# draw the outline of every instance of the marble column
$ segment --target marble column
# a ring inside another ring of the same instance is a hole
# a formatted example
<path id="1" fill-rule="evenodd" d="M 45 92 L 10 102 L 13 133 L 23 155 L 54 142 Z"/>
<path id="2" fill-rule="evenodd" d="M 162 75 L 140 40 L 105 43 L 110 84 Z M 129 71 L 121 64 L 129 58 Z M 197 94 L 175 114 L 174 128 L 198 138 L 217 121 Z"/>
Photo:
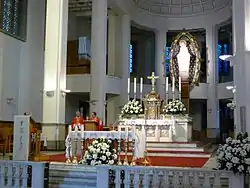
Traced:
<path id="1" fill-rule="evenodd" d="M 115 43 L 116 37 L 116 17 L 115 13 L 111 12 L 108 12 L 108 75 L 114 76 L 115 74 L 115 58 L 116 52 L 115 54 L 116 48 L 116 41 Z"/>
<path id="2" fill-rule="evenodd" d="M 217 98 L 217 83 L 218 77 L 216 52 L 217 48 L 216 49 L 217 44 L 218 34 L 217 30 L 214 25 L 206 28 L 206 39 L 207 59 L 207 78 L 208 88 L 207 93 L 208 91 L 207 97 L 208 95 L 207 104 L 207 137 L 210 138 L 215 138 L 219 137 L 220 130 L 219 119 L 219 101 Z"/>
<path id="3" fill-rule="evenodd" d="M 131 29 L 130 16 L 128 15 L 119 15 L 117 16 L 116 33 L 116 69 L 117 74 L 121 77 L 121 93 L 119 96 L 115 97 L 115 118 L 117 119 L 123 105 L 127 103 L 128 101 L 127 88 L 128 90 L 127 83 L 128 79 L 130 76 L 130 70 L 129 57 L 130 49 Z"/>
<path id="4" fill-rule="evenodd" d="M 236 102 L 235 119 L 235 132 L 246 131 L 250 134 L 250 115 L 249 117 L 250 109 L 250 76 L 249 72 L 250 68 L 249 62 L 250 54 L 249 56 L 250 50 L 250 38 L 249 40 L 250 24 L 249 20 L 250 12 L 250 0 L 246 0 L 240 1 L 233 0 L 233 17 L 232 15 L 233 23 L 233 44 L 234 44 L 233 48 L 234 56 L 233 63 L 235 64 L 234 71 L 234 83 L 236 87 L 236 91 L 235 98 Z"/>
<path id="5" fill-rule="evenodd" d="M 159 79 L 156 82 L 156 88 L 158 93 L 160 94 L 161 98 L 165 98 L 165 85 L 166 69 L 165 56 L 165 52 L 167 41 L 166 36 L 167 38 L 167 34 L 166 31 L 156 31 L 155 34 L 155 72 L 158 77 L 159 75 Z"/>
<path id="6" fill-rule="evenodd" d="M 115 13 L 111 11 L 109 11 L 108 14 L 108 66 L 108 75 L 113 76 L 117 76 L 116 67 L 116 43 L 117 17 Z M 115 105 L 114 97 L 113 96 L 109 96 L 107 100 L 107 124 L 111 125 L 112 124 L 113 124 L 116 118 L 115 116 L 116 112 Z"/>
<path id="7" fill-rule="evenodd" d="M 65 132 L 65 128 L 64 124 L 65 120 L 65 97 L 62 92 L 62 90 L 66 90 L 66 67 L 67 45 L 67 41 L 68 7 L 68 0 L 60 1 L 62 0 L 55 0 L 51 1 L 47 1 L 46 24 L 45 46 L 44 63 L 44 78 L 43 101 L 43 108 L 42 121 L 43 125 L 42 130 L 46 137 L 47 135 L 48 145 L 48 149 L 58 149 L 61 144 L 62 149 L 64 146 Z"/>
<path id="8" fill-rule="evenodd" d="M 106 66 L 107 44 L 107 0 L 92 0 L 92 13 L 91 36 L 91 75 L 90 98 L 90 112 L 96 112 L 98 117 L 105 122 L 105 109 L 106 93 L 105 89 L 106 77 Z"/>

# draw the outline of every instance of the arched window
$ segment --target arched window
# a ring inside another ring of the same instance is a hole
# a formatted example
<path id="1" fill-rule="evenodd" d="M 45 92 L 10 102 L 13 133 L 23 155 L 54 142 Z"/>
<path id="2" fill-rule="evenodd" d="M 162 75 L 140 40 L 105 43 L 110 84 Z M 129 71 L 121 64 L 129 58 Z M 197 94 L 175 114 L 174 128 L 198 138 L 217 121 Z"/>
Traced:
<path id="1" fill-rule="evenodd" d="M 25 39 L 26 35 L 26 27 L 27 7 L 27 0 L 0 0 L 1 5 L 0 9 L 1 21 L 1 29 L 5 32 L 21 39 Z"/>

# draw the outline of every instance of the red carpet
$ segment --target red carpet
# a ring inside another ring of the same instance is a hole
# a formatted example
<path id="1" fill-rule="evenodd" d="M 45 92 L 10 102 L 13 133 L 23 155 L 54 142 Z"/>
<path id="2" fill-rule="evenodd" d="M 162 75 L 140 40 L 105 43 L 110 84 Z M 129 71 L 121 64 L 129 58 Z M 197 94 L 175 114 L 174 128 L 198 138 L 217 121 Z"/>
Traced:
<path id="1" fill-rule="evenodd" d="M 201 158 L 183 157 L 174 157 L 150 156 L 148 158 L 151 164 L 151 166 L 163 166 L 182 167 L 196 167 L 198 168 L 203 166 L 208 160 L 208 158 Z M 52 155 L 48 158 L 50 158 L 50 162 L 64 162 L 66 161 L 64 153 L 59 155 Z M 131 161 L 131 156 L 128 156 L 128 160 Z M 122 161 L 124 157 L 125 156 L 121 156 Z"/>

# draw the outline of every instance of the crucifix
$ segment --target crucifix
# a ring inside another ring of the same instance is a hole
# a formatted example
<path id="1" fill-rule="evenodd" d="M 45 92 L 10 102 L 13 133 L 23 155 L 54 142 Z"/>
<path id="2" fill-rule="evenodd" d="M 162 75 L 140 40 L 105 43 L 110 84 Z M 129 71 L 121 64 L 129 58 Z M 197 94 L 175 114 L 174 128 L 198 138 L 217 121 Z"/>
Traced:
<path id="1" fill-rule="evenodd" d="M 155 74 L 156 73 L 152 72 L 151 76 L 146 77 L 151 80 L 152 87 L 152 91 L 155 91 L 155 84 L 157 79 L 159 79 L 159 76 L 155 76 Z"/>

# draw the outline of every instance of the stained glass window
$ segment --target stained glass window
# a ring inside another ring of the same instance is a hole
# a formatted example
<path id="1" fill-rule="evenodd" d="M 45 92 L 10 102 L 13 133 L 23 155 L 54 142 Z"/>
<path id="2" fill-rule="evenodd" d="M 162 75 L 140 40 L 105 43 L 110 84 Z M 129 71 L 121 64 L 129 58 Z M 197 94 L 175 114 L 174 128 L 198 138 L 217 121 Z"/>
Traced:
<path id="1" fill-rule="evenodd" d="M 228 44 L 218 44 L 217 48 L 218 58 L 218 67 L 219 73 L 223 74 L 227 74 L 229 72 L 230 66 L 229 68 L 229 63 L 228 61 L 224 61 L 220 59 L 219 60 L 219 56 L 224 55 L 228 55 Z"/>
<path id="2" fill-rule="evenodd" d="M 166 47 L 165 54 L 166 68 L 166 76 L 169 72 L 169 68 L 170 54 L 170 47 Z"/>
<path id="3" fill-rule="evenodd" d="M 2 8 L 0 9 L 1 21 L 1 29 L 9 34 L 16 36 L 22 39 L 24 39 L 26 35 L 26 26 L 27 6 L 27 0 L 0 0 L 1 6 Z"/>

